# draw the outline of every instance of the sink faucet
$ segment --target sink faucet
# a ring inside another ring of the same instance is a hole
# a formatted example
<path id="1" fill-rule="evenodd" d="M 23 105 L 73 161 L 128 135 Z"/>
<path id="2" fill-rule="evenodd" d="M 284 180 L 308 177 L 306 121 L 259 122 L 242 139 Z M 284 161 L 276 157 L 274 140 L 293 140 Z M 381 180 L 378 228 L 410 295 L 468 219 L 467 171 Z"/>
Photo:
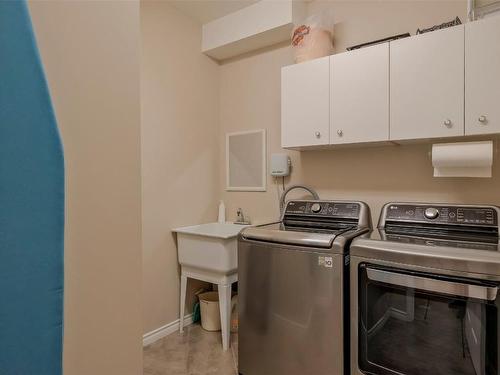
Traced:
<path id="1" fill-rule="evenodd" d="M 237 211 L 237 221 L 236 219 L 235 224 L 250 224 L 250 222 L 245 220 L 245 218 L 243 212 L 241 208 L 238 208 Z"/>

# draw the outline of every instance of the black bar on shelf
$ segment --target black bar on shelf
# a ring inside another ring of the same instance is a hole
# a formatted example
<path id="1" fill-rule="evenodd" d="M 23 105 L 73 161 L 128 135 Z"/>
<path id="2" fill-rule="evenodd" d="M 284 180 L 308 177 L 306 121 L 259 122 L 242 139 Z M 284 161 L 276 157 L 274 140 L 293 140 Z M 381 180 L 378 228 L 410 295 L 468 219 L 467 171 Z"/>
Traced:
<path id="1" fill-rule="evenodd" d="M 365 43 L 353 46 L 346 48 L 347 51 L 350 51 L 370 46 L 388 42 L 408 37 L 410 37 L 410 33 L 403 33 L 405 34 L 400 34 L 393 36 Z"/>

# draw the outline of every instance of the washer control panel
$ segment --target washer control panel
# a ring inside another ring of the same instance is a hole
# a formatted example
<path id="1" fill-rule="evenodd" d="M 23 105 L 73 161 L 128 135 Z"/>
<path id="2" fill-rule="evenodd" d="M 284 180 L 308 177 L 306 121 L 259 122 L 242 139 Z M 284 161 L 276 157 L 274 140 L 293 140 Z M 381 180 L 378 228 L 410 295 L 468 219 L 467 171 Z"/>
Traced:
<path id="1" fill-rule="evenodd" d="M 498 218 L 497 209 L 492 206 L 474 206 L 434 205 L 406 204 L 394 203 L 386 206 L 385 211 L 385 221 L 423 222 L 429 223 L 446 224 L 484 225 L 491 226 L 498 226 Z"/>
<path id="2" fill-rule="evenodd" d="M 360 204 L 353 202 L 343 202 L 321 201 L 291 201 L 287 204 L 285 213 L 288 215 L 308 215 L 324 217 L 353 218 L 358 218 L 360 211 Z"/>

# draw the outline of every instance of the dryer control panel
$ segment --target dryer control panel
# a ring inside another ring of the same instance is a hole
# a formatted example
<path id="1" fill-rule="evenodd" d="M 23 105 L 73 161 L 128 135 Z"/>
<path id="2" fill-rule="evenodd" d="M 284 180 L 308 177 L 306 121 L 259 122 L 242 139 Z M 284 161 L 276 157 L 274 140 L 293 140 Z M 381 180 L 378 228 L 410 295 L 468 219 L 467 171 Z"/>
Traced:
<path id="1" fill-rule="evenodd" d="M 385 206 L 380 224 L 387 222 L 432 223 L 440 224 L 463 225 L 498 226 L 498 208 L 494 206 L 475 206 L 420 204 L 398 203 L 392 203 Z"/>

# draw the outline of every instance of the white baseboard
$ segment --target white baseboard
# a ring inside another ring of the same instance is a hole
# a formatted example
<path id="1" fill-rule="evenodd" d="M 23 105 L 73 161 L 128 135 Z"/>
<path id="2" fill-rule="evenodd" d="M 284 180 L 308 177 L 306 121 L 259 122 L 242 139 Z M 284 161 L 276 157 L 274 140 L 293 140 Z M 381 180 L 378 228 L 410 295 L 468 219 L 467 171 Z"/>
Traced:
<path id="1" fill-rule="evenodd" d="M 180 326 L 180 320 L 178 319 L 154 330 L 147 333 L 143 335 L 143 347 L 151 344 L 162 338 L 171 334 L 179 330 Z M 192 322 L 192 314 L 184 316 L 184 328 L 193 323 Z"/>

